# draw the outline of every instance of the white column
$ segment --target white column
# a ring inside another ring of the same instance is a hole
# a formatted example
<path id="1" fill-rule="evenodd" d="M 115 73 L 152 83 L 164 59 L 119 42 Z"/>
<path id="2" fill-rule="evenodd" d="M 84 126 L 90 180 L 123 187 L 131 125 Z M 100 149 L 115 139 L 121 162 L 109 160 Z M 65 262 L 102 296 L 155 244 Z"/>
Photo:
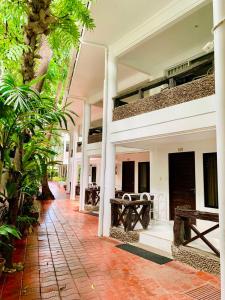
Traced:
<path id="1" fill-rule="evenodd" d="M 72 135 L 73 135 L 73 142 L 72 146 L 73 152 L 72 150 L 71 165 L 71 185 L 70 198 L 71 200 L 75 200 L 75 189 L 77 182 L 77 161 L 76 159 L 77 149 L 78 135 L 77 128 L 74 128 Z"/>
<path id="2" fill-rule="evenodd" d="M 225 300 L 225 183 L 225 117 L 225 19 L 225 0 L 214 0 L 213 3 L 214 27 L 214 42 L 215 64 L 215 81 L 216 103 L 217 118 L 216 123 L 217 145 L 218 176 L 218 185 L 219 207 L 220 239 L 221 257 L 220 255 L 221 273 L 221 299 Z"/>
<path id="3" fill-rule="evenodd" d="M 71 156 L 71 151 L 73 143 L 73 137 L 71 133 L 69 133 L 70 138 L 69 141 L 69 148 L 68 157 L 67 172 L 67 176 L 66 187 L 67 193 L 70 193 L 71 187 L 71 161 L 72 163 Z M 66 150 L 66 148 L 67 141 L 65 138 L 65 142 L 64 146 Z"/>
<path id="4" fill-rule="evenodd" d="M 116 58 L 114 57 L 106 50 L 105 63 L 105 73 L 103 105 L 103 132 L 102 149 L 101 172 L 101 182 L 100 205 L 99 224 L 99 228 L 98 232 L 99 236 L 103 235 L 105 236 L 109 236 L 109 234 L 111 223 L 111 210 L 110 199 L 115 197 L 115 145 L 110 142 L 110 128 L 112 121 L 113 106 L 113 102 L 112 98 L 117 95 L 117 67 Z"/>
<path id="5" fill-rule="evenodd" d="M 134 160 L 134 189 L 135 193 L 138 193 L 138 179 L 139 181 L 138 174 L 138 161 Z"/>
<path id="6" fill-rule="evenodd" d="M 83 118 L 82 137 L 82 155 L 81 174 L 81 178 L 80 197 L 80 210 L 84 210 L 85 202 L 85 190 L 88 186 L 89 174 L 89 160 L 87 150 L 88 138 L 88 134 L 90 126 L 91 118 L 91 107 L 89 103 L 84 102 L 83 111 Z"/>

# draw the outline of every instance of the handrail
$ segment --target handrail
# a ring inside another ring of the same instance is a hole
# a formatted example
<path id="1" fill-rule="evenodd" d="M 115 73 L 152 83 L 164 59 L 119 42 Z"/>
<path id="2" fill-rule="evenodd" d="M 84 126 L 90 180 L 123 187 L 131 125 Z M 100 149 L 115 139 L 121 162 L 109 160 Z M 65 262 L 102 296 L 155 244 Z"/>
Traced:
<path id="1" fill-rule="evenodd" d="M 137 223 L 140 222 L 143 228 L 143 229 L 147 229 L 150 222 L 150 217 L 151 201 L 145 200 L 133 200 L 133 201 L 122 199 L 110 199 L 111 207 L 111 226 L 114 227 L 118 227 L 123 224 L 124 230 L 125 231 L 133 231 L 135 228 Z"/>
<path id="2" fill-rule="evenodd" d="M 89 129 L 89 135 L 100 134 L 102 134 L 102 126 L 98 127 L 92 128 Z"/>
<path id="3" fill-rule="evenodd" d="M 190 243 L 199 238 L 218 256 L 220 256 L 220 251 L 204 236 L 214 230 L 219 228 L 219 215 L 216 213 L 204 212 L 195 210 L 176 208 L 175 210 L 174 231 L 174 243 L 177 247 L 181 245 L 185 246 Z M 213 226 L 202 232 L 197 229 L 195 225 L 196 219 L 210 221 L 218 223 Z M 191 230 L 196 234 L 194 237 L 191 237 Z"/>
<path id="4" fill-rule="evenodd" d="M 114 102 L 114 108 L 127 104 L 127 102 L 121 100 L 128 98 L 135 95 L 139 95 L 140 99 L 144 98 L 144 92 L 151 89 L 158 87 L 164 84 L 168 84 L 170 88 L 171 87 L 177 86 L 176 81 L 194 72 L 197 72 L 202 69 L 206 67 L 213 62 L 213 53 L 211 53 L 202 56 L 197 59 L 194 59 L 190 61 L 190 65 L 184 70 L 182 70 L 176 73 L 177 74 L 163 76 L 154 80 L 150 81 L 145 81 L 125 90 L 121 91 L 118 95 L 113 98 Z M 207 75 L 207 71 L 206 74 L 204 75 Z"/>
<path id="5" fill-rule="evenodd" d="M 117 96 L 113 98 L 115 106 L 116 107 L 121 101 L 121 104 L 125 104 L 127 103 L 120 100 L 139 94 L 141 99 L 142 97 L 143 99 L 143 92 L 154 88 L 162 85 L 166 83 L 169 83 L 169 79 L 167 77 L 163 76 L 164 77 L 161 77 L 143 84 L 141 86 L 137 87 L 136 86 L 124 91 L 120 92 Z"/>

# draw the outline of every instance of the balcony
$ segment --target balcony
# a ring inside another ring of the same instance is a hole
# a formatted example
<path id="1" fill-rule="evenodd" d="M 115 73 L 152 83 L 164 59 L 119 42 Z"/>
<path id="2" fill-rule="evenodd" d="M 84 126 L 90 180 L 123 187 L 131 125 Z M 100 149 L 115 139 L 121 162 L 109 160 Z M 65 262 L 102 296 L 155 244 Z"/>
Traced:
<path id="1" fill-rule="evenodd" d="M 102 141 L 102 127 L 95 127 L 97 128 L 93 128 L 89 129 L 88 141 L 88 145 L 89 144 L 100 142 Z"/>
<path id="2" fill-rule="evenodd" d="M 215 90 L 214 75 L 213 74 L 209 75 L 206 75 L 200 78 L 184 84 L 178 86 L 165 88 L 160 93 L 137 100 L 131 103 L 124 104 L 123 102 L 122 106 L 116 107 L 113 112 L 113 121 L 121 120 L 127 118 L 141 114 L 161 109 L 167 107 L 198 99 L 201 100 L 201 98 L 215 94 Z M 162 79 L 161 85 L 165 83 L 165 79 Z"/>

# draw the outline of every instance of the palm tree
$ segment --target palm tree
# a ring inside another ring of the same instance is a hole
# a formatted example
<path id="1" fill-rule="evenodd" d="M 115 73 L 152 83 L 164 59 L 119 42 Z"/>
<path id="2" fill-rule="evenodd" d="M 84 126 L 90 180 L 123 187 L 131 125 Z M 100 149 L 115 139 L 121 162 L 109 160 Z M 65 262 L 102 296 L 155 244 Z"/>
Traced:
<path id="1" fill-rule="evenodd" d="M 87 4 L 91 1 L 81 0 L 0 0 L 0 60 L 2 64 L 2 69 L 11 74 L 15 78 L 24 84 L 19 86 L 10 78 L 6 78 L 2 81 L 0 95 L 1 99 L 0 104 L 0 149 L 0 192 L 4 192 L 6 187 L 8 196 L 16 198 L 20 197 L 23 184 L 29 176 L 24 177 L 25 167 L 23 163 L 24 156 L 30 145 L 24 141 L 37 138 L 37 130 L 42 131 L 42 136 L 49 147 L 51 138 L 54 133 L 54 126 L 66 121 L 68 116 L 63 108 L 59 108 L 66 82 L 68 68 L 70 60 L 71 49 L 79 44 L 81 28 L 93 29 L 94 23 L 89 12 Z M 31 165 L 42 177 L 42 186 L 43 198 L 54 198 L 48 186 L 47 163 L 50 159 L 44 156 L 42 160 L 42 169 L 37 170 L 41 163 L 32 161 Z M 43 50 L 49 49 L 49 57 L 43 58 Z M 34 83 L 41 95 L 30 88 Z M 12 200 L 11 204 L 16 204 L 15 211 L 19 209 L 16 201 Z M 36 76 L 42 76 L 37 82 L 33 80 Z M 10 219 L 16 219 L 13 215 Z"/>
<path id="2" fill-rule="evenodd" d="M 0 82 L 0 134 L 2 138 L 0 145 L 0 187 L 2 195 L 9 201 L 9 224 L 15 224 L 19 209 L 25 180 L 29 180 L 30 172 L 35 170 L 40 181 L 45 171 L 47 161 L 54 152 L 48 149 L 49 142 L 48 138 L 49 128 L 53 129 L 51 133 L 61 128 L 67 128 L 67 118 L 73 119 L 70 112 L 63 108 L 56 106 L 53 100 L 48 98 L 43 98 L 33 89 L 27 85 L 17 85 L 14 79 L 9 76 L 4 76 Z"/>
<path id="3" fill-rule="evenodd" d="M 47 41 L 51 50 L 49 55 L 54 59 L 58 54 L 67 52 L 67 58 L 69 55 L 72 47 L 77 47 L 79 43 L 80 33 L 82 28 L 91 29 L 95 26 L 88 9 L 89 1 L 83 0 L 38 0 L 0 0 L 0 46 L 2 46 L 2 50 L 0 50 L 0 57 L 7 67 L 12 71 L 15 65 L 10 64 L 11 60 L 18 61 L 22 68 L 23 83 L 27 83 L 34 79 L 36 74 L 40 74 L 36 69 L 39 60 L 42 59 L 39 52 L 43 41 Z M 49 59 L 47 63 L 51 60 Z M 22 66 L 21 64 L 22 57 Z"/>

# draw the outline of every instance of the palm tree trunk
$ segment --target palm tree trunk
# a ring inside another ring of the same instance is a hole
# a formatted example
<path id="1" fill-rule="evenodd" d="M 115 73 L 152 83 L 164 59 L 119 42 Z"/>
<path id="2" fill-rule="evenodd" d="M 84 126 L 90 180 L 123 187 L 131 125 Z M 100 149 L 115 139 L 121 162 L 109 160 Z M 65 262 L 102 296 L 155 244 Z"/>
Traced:
<path id="1" fill-rule="evenodd" d="M 52 52 L 47 41 L 46 37 L 42 36 L 41 39 L 41 43 L 39 51 L 40 61 L 40 63 L 37 72 L 35 73 L 35 77 L 41 77 L 43 78 L 35 85 L 35 89 L 40 93 L 41 93 L 45 81 L 45 77 L 42 77 L 43 76 L 47 73 L 50 61 L 52 57 Z"/>
<path id="2" fill-rule="evenodd" d="M 8 224 L 15 225 L 16 225 L 16 222 L 19 209 L 20 193 L 21 180 L 21 176 L 20 172 L 16 171 L 13 170 L 10 175 L 9 177 L 10 177 L 9 183 L 10 183 L 15 186 L 15 191 L 13 194 L 13 196 L 8 198 L 9 206 L 9 215 Z"/>
<path id="3" fill-rule="evenodd" d="M 49 28 L 51 24 L 55 22 L 55 18 L 51 15 L 50 10 L 50 5 L 53 0 L 32 0 L 28 2 L 28 7 L 29 11 L 28 16 L 28 22 L 24 29 L 25 35 L 25 44 L 29 47 L 27 51 L 23 55 L 23 59 L 22 72 L 24 84 L 25 83 L 29 82 L 34 79 L 35 75 L 35 68 L 36 60 L 41 58 L 38 52 L 40 46 L 41 36 L 45 35 L 46 37 L 50 32 Z"/>
<path id="4" fill-rule="evenodd" d="M 46 199 L 46 200 L 50 199 L 54 200 L 55 198 L 50 189 L 48 183 L 48 172 L 46 167 L 45 173 L 42 179 L 42 193 L 40 198 L 42 199 Z M 60 97 L 60 95 L 62 88 L 62 84 L 63 83 L 59 82 L 56 95 L 55 102 L 55 107 L 56 107 Z M 50 142 L 52 134 L 52 125 L 47 135 L 47 137 L 49 141 Z"/>
<path id="5" fill-rule="evenodd" d="M 48 180 L 48 174 L 46 169 L 46 173 L 43 175 L 42 182 L 42 190 L 41 199 L 46 200 L 54 200 L 55 198 L 49 187 Z"/>
<path id="6" fill-rule="evenodd" d="M 15 225 L 19 209 L 20 198 L 21 196 L 22 176 L 22 167 L 23 147 L 23 138 L 21 137 L 18 143 L 14 159 L 15 170 L 11 170 L 9 177 L 9 180 L 13 189 L 15 190 L 12 195 L 12 197 L 10 197 L 10 190 L 8 199 L 9 203 L 9 224 Z"/>

